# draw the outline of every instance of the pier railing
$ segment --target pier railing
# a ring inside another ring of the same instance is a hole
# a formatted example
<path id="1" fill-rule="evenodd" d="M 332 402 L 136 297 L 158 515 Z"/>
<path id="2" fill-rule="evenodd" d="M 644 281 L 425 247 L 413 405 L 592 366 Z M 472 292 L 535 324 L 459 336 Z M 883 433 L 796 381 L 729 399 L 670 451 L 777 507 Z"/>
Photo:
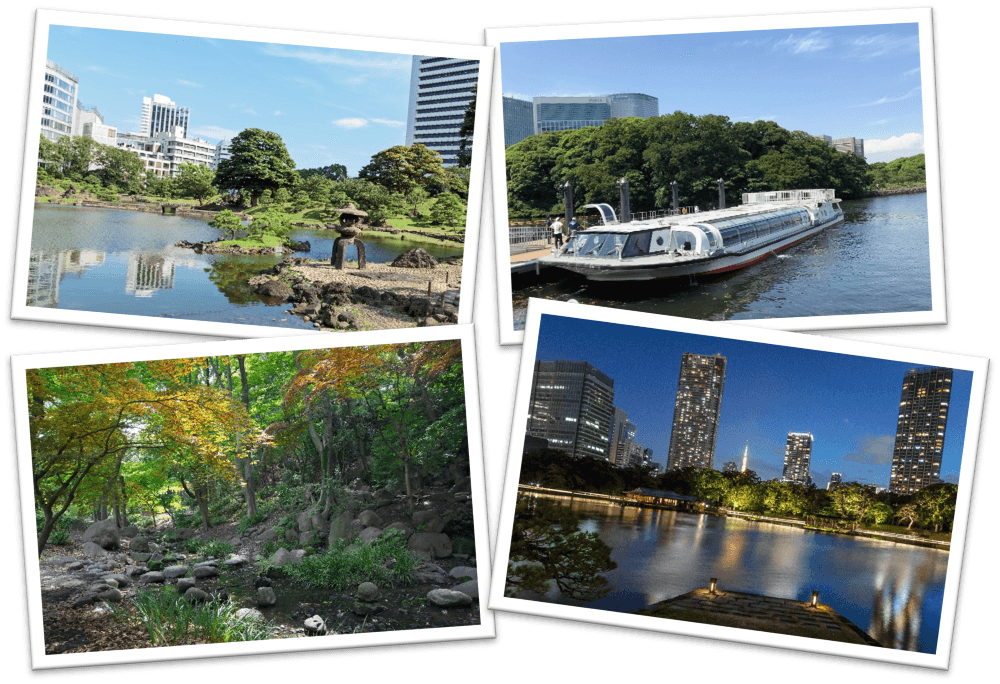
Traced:
<path id="1" fill-rule="evenodd" d="M 701 212 L 701 209 L 697 206 L 687 206 L 676 209 L 662 209 L 645 212 L 630 212 L 631 222 L 653 220 L 671 216 L 684 215 Z"/>
<path id="2" fill-rule="evenodd" d="M 766 192 L 742 193 L 743 204 L 755 204 L 773 202 L 806 201 L 829 201 L 835 199 L 835 189 L 802 189 L 800 190 L 772 191 Z"/>
<path id="3" fill-rule="evenodd" d="M 523 226 L 509 226 L 509 237 L 510 253 L 514 254 L 532 251 L 540 248 L 546 246 L 551 238 L 551 229 L 543 225 L 539 226 Z"/>

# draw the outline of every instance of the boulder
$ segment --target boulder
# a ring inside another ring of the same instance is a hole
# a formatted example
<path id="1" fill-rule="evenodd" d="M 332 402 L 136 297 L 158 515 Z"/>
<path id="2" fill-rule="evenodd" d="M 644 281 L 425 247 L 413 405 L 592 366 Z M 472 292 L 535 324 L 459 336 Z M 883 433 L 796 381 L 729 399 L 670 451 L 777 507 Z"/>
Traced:
<path id="1" fill-rule="evenodd" d="M 383 488 L 375 491 L 374 494 L 375 501 L 381 504 L 385 504 L 393 502 L 395 499 L 395 495 L 387 489 Z"/>
<path id="2" fill-rule="evenodd" d="M 435 589 L 428 592 L 427 597 L 428 602 L 436 606 L 445 608 L 450 607 L 468 606 L 472 604 L 472 597 L 462 592 L 448 589 Z"/>
<path id="3" fill-rule="evenodd" d="M 262 613 L 256 609 L 252 608 L 241 608 L 236 611 L 235 616 L 237 620 L 254 620 L 263 621 L 264 617 Z"/>
<path id="4" fill-rule="evenodd" d="M 450 576 L 457 579 L 466 577 L 476 580 L 478 576 L 477 568 L 465 566 L 457 566 L 449 572 Z"/>
<path id="5" fill-rule="evenodd" d="M 178 580 L 176 587 L 178 593 L 182 595 L 186 593 L 186 591 L 195 586 L 195 580 L 191 578 L 182 578 Z"/>
<path id="6" fill-rule="evenodd" d="M 419 555 L 424 554 L 431 559 L 446 558 L 452 554 L 452 545 L 448 536 L 441 533 L 417 532 L 412 535 L 408 541 L 408 548 Z"/>
<path id="7" fill-rule="evenodd" d="M 104 557 L 108 555 L 106 550 L 98 544 L 89 540 L 88 542 L 84 543 L 81 550 L 84 555 L 95 557 Z"/>
<path id="8" fill-rule="evenodd" d="M 452 492 L 457 493 L 471 493 L 471 478 L 468 476 L 462 476 L 456 480 L 455 485 L 451 489 Z"/>
<path id="9" fill-rule="evenodd" d="M 381 596 L 378 586 L 371 582 L 365 582 L 360 584 L 357 591 L 357 599 L 364 602 L 376 602 Z"/>
<path id="10" fill-rule="evenodd" d="M 223 565 L 229 567 L 240 567 L 248 563 L 248 559 L 241 555 L 234 555 L 222 563 Z"/>
<path id="11" fill-rule="evenodd" d="M 414 578 L 416 583 L 429 584 L 439 584 L 448 582 L 450 578 L 441 567 L 434 564 L 425 562 L 418 566 L 414 572 Z"/>
<path id="12" fill-rule="evenodd" d="M 257 602 L 260 607 L 268 607 L 274 605 L 277 601 L 277 600 L 274 590 L 270 587 L 260 587 L 257 591 Z"/>
<path id="13" fill-rule="evenodd" d="M 188 567 L 184 565 L 174 565 L 164 568 L 163 573 L 165 578 L 170 579 L 178 578 L 186 576 L 189 571 Z"/>
<path id="14" fill-rule="evenodd" d="M 284 540 L 288 543 L 294 545 L 298 541 L 299 535 L 292 529 L 287 529 L 284 534 Z"/>
<path id="15" fill-rule="evenodd" d="M 327 634 L 327 628 L 325 622 L 321 616 L 317 615 L 312 616 L 304 621 L 304 627 L 306 634 L 319 636 Z"/>
<path id="16" fill-rule="evenodd" d="M 379 538 L 382 531 L 377 527 L 367 527 L 359 533 L 358 538 L 363 542 L 370 543 Z"/>
<path id="17" fill-rule="evenodd" d="M 453 591 L 461 592 L 475 599 L 479 599 L 479 589 L 477 580 L 470 580 L 451 587 Z"/>
<path id="18" fill-rule="evenodd" d="M 80 570 L 85 567 L 84 563 L 79 561 L 70 562 L 66 567 L 67 570 Z"/>
<path id="19" fill-rule="evenodd" d="M 190 587 L 184 592 L 183 597 L 187 600 L 195 602 L 200 602 L 207 601 L 211 596 L 203 590 L 196 587 Z"/>
<path id="20" fill-rule="evenodd" d="M 423 532 L 434 533 L 438 533 L 442 532 L 446 523 L 439 515 L 432 511 L 418 511 L 413 514 L 413 522 L 414 528 Z"/>
<path id="21" fill-rule="evenodd" d="M 140 584 L 161 583 L 165 582 L 165 577 L 163 573 L 158 571 L 151 571 L 141 575 L 138 581 Z"/>
<path id="22" fill-rule="evenodd" d="M 412 268 L 434 268 L 438 264 L 437 260 L 422 248 L 414 248 L 405 252 L 396 258 L 391 264 L 393 267 Z"/>
<path id="23" fill-rule="evenodd" d="M 255 291 L 260 295 L 284 301 L 290 300 L 294 297 L 294 293 L 291 287 L 278 279 L 271 279 L 257 285 Z"/>
<path id="24" fill-rule="evenodd" d="M 378 514 L 371 510 L 363 510 L 358 516 L 358 520 L 366 527 L 375 527 L 380 528 L 384 526 L 384 522 Z"/>
<path id="25" fill-rule="evenodd" d="M 90 542 L 94 543 L 104 549 L 117 550 L 120 546 L 120 532 L 113 518 L 109 518 L 95 523 L 86 530 L 80 540 L 85 543 Z"/>
<path id="26" fill-rule="evenodd" d="M 132 525 L 121 528 L 119 532 L 120 537 L 130 538 L 134 537 L 140 533 L 140 529 L 137 526 Z"/>
<path id="27" fill-rule="evenodd" d="M 260 533 L 257 537 L 257 541 L 264 542 L 273 541 L 277 539 L 279 535 L 278 529 L 274 528 L 269 528 Z"/>
<path id="28" fill-rule="evenodd" d="M 334 547 L 338 540 L 343 539 L 350 541 L 354 536 L 352 527 L 353 515 L 350 510 L 346 510 L 341 514 L 331 519 L 328 540 L 329 547 Z"/>
<path id="29" fill-rule="evenodd" d="M 104 582 L 112 586 L 121 587 L 129 585 L 129 581 L 124 574 L 111 574 L 102 578 Z"/>
<path id="30" fill-rule="evenodd" d="M 206 566 L 196 566 L 193 570 L 192 574 L 196 578 L 202 579 L 211 577 L 215 577 L 219 575 L 218 569 L 212 566 L 204 565 Z"/>

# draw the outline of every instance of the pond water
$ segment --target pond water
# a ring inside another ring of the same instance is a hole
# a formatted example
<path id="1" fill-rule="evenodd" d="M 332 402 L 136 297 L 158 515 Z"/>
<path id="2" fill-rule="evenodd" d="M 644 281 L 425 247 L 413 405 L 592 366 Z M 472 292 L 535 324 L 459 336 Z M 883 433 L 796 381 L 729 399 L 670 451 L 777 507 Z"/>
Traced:
<path id="1" fill-rule="evenodd" d="M 270 302 L 250 291 L 245 281 L 281 260 L 280 256 L 247 256 L 196 254 L 192 250 L 174 247 L 174 243 L 183 240 L 194 242 L 218 239 L 218 232 L 199 219 L 142 212 L 52 205 L 34 208 L 27 302 L 29 306 L 231 323 L 312 329 L 312 325 L 299 317 L 284 313 L 287 304 Z M 296 229 L 290 237 L 311 242 L 311 252 L 296 252 L 294 256 L 329 260 L 336 232 Z M 366 257 L 372 264 L 390 261 L 417 243 L 383 240 L 365 233 Z M 462 255 L 462 245 L 446 246 L 418 243 L 434 257 Z M 356 247 L 348 249 L 348 258 L 356 259 Z"/>
<path id="2" fill-rule="evenodd" d="M 654 282 L 598 283 L 556 268 L 544 270 L 541 278 L 517 276 L 513 282 L 515 329 L 523 329 L 527 297 L 563 300 L 574 298 L 580 303 L 706 320 L 732 320 L 921 311 L 931 310 L 931 294 L 927 194 L 916 194 L 873 198 L 843 202 L 845 221 L 776 256 L 746 268 L 717 276 L 701 276 L 692 284 L 682 278 Z"/>
<path id="3" fill-rule="evenodd" d="M 592 608 L 628 613 L 707 585 L 711 577 L 717 577 L 719 588 L 805 601 L 818 589 L 821 601 L 835 609 L 886 647 L 929 653 L 936 652 L 948 558 L 948 551 L 858 537 L 810 532 L 799 528 L 720 517 L 615 505 L 562 498 L 561 502 L 584 516 L 583 529 L 595 532 L 612 548 L 612 558 L 619 566 L 605 575 L 613 589 L 608 596 L 587 605 Z"/>

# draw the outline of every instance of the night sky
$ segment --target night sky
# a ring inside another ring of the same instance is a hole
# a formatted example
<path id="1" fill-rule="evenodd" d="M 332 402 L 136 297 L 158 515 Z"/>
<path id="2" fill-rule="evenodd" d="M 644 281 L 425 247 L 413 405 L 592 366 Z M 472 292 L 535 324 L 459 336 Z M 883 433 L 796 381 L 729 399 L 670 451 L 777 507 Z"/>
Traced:
<path id="1" fill-rule="evenodd" d="M 585 360 L 614 379 L 615 402 L 637 427 L 636 442 L 653 449 L 655 462 L 666 464 L 681 356 L 685 352 L 726 356 L 727 364 L 714 466 L 719 471 L 727 461 L 741 462 L 744 445 L 749 441 L 748 467 L 765 480 L 781 476 L 787 432 L 811 432 L 815 438 L 809 472 L 817 486 L 825 489 L 832 471 L 843 473 L 843 479 L 888 486 L 902 382 L 906 370 L 924 366 L 872 358 L 555 316 L 546 313 L 541 319 L 536 358 L 543 360 Z M 957 483 L 963 448 L 973 372 L 954 370 L 940 479 Z"/>

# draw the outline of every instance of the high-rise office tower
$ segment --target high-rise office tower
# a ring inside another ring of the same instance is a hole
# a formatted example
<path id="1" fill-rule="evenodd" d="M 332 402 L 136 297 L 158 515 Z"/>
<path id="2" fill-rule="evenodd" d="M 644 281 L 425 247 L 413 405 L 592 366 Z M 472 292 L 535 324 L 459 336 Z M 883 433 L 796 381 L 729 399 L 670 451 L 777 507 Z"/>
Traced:
<path id="1" fill-rule="evenodd" d="M 51 140 L 57 140 L 62 137 L 72 135 L 74 116 L 76 109 L 77 95 L 79 80 L 75 75 L 54 62 L 46 59 L 44 78 L 45 78 L 41 124 L 41 135 Z"/>
<path id="2" fill-rule="evenodd" d="M 140 130 L 141 135 L 148 137 L 153 137 L 160 132 L 170 131 L 180 126 L 183 130 L 183 137 L 187 138 L 190 108 L 179 107 L 170 98 L 155 93 L 152 98 L 144 97 L 142 107 Z"/>
<path id="3" fill-rule="evenodd" d="M 624 446 L 626 441 L 630 440 L 634 440 L 637 430 L 636 426 L 629 421 L 627 413 L 617 407 L 614 407 L 610 436 L 609 447 L 609 459 L 612 464 L 618 464 L 620 456 L 624 456 Z"/>
<path id="4" fill-rule="evenodd" d="M 478 81 L 479 61 L 456 58 L 422 56 L 414 55 L 412 63 L 408 113 L 405 143 L 408 147 L 418 142 L 439 153 L 445 166 L 458 166 L 461 138 L 459 134 L 466 112 L 476 97 L 475 88 Z M 473 141 L 470 135 L 465 153 L 471 155 Z"/>
<path id="5" fill-rule="evenodd" d="M 640 93 L 621 93 L 617 94 L 585 97 L 534 97 L 532 104 L 533 130 L 535 134 L 554 131 L 574 130 L 590 126 L 599 126 L 609 119 L 633 117 L 650 118 L 658 115 L 658 98 Z"/>
<path id="6" fill-rule="evenodd" d="M 504 142 L 505 146 L 510 146 L 533 134 L 533 106 L 531 102 L 503 95 L 502 99 Z"/>
<path id="7" fill-rule="evenodd" d="M 803 433 L 789 432 L 787 436 L 782 478 L 782 482 L 791 482 L 807 486 L 810 480 L 809 469 L 813 444 L 813 435 L 809 433 Z"/>
<path id="8" fill-rule="evenodd" d="M 908 370 L 903 380 L 896 436 L 894 447 L 889 490 L 894 494 L 909 494 L 939 481 L 940 469 L 950 398 L 953 370 L 949 368 L 925 368 Z"/>
<path id="9" fill-rule="evenodd" d="M 531 389 L 527 434 L 548 440 L 549 448 L 563 451 L 575 457 L 587 456 L 607 460 L 609 455 L 609 437 L 613 414 L 614 384 L 612 379 L 587 362 L 558 360 L 549 362 L 536 360 Z"/>
<path id="10" fill-rule="evenodd" d="M 827 486 L 827 490 L 831 491 L 837 488 L 842 482 L 842 474 L 834 472 L 831 476 Z"/>
<path id="11" fill-rule="evenodd" d="M 714 456 L 726 369 L 726 358 L 718 354 L 711 356 L 684 352 L 681 362 L 667 465 L 667 469 L 677 469 L 692 466 L 702 469 L 713 467 Z"/>

